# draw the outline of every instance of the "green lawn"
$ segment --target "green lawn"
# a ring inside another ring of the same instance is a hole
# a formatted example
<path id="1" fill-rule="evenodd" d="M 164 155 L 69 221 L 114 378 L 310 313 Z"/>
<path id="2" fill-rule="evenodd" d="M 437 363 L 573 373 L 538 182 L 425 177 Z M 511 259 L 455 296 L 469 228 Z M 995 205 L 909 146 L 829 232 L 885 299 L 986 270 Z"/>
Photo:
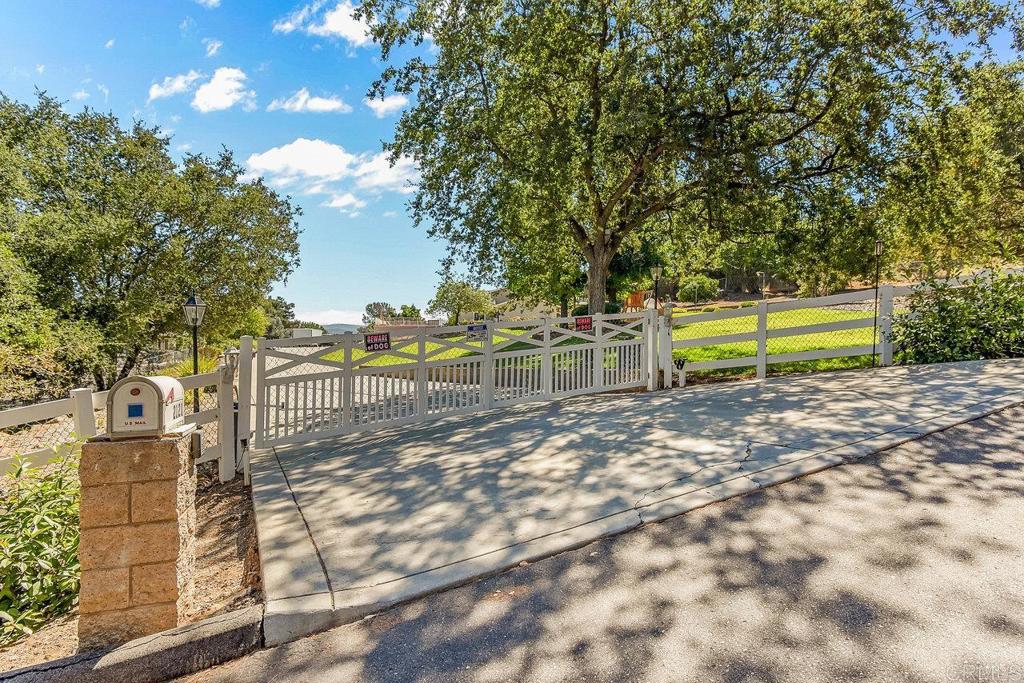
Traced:
<path id="1" fill-rule="evenodd" d="M 872 344 L 873 328 L 864 328 L 768 339 L 768 355 Z M 873 311 L 855 311 L 832 308 L 818 308 L 769 313 L 768 329 L 779 329 L 855 319 L 872 319 Z M 752 332 L 756 331 L 757 322 L 756 309 L 750 308 L 751 315 L 735 318 L 699 322 L 673 328 L 673 339 L 682 340 Z M 756 341 L 741 342 L 694 347 L 673 350 L 673 358 L 686 358 L 688 362 L 696 362 L 757 356 Z M 769 374 L 821 370 L 831 370 L 871 366 L 871 355 L 844 358 L 774 364 L 769 366 Z M 696 377 L 753 376 L 754 367 L 694 372 Z M 677 325 L 697 313 L 681 313 L 674 317 Z"/>

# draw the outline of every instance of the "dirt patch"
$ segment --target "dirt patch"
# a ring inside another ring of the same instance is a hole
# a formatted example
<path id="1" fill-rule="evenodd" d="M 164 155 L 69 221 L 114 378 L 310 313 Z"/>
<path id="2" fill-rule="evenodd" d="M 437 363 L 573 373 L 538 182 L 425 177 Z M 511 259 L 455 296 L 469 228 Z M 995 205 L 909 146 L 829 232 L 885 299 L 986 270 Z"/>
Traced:
<path id="1" fill-rule="evenodd" d="M 216 484 L 215 471 L 201 465 L 197 497 L 198 534 L 197 539 L 196 598 L 187 616 L 190 622 L 258 603 L 262 600 L 258 553 L 250 492 L 243 484 L 240 477 L 225 485 Z M 7 671 L 72 655 L 77 651 L 77 612 L 58 618 L 35 633 L 0 651 L 0 671 Z"/>

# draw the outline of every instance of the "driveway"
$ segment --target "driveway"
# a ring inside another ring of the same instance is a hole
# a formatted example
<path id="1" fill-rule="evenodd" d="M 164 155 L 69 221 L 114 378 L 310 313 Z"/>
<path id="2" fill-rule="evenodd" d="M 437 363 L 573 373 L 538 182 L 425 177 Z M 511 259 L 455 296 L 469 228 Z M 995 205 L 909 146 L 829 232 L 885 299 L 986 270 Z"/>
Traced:
<path id="1" fill-rule="evenodd" d="M 418 428 L 360 435 L 266 451 L 253 461 L 253 489 L 267 604 L 265 631 L 268 644 L 280 643 L 376 612 L 388 606 L 617 533 L 844 462 L 1024 400 L 1024 361 L 991 361 L 816 375 L 639 394 L 591 396 L 463 417 Z"/>
<path id="2" fill-rule="evenodd" d="M 373 681 L 501 682 L 584 681 L 748 682 L 867 681 L 910 683 L 945 681 L 1006 683 L 1024 681 L 1024 408 L 1015 407 L 858 461 L 713 505 L 405 605 L 349 625 L 257 653 L 186 679 L 190 683 Z"/>

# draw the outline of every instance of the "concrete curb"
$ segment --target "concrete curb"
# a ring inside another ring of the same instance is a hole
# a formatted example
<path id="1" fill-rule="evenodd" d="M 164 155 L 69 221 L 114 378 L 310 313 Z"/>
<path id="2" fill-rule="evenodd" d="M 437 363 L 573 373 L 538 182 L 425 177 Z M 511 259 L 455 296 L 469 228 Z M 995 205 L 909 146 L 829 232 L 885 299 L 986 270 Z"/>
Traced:
<path id="1" fill-rule="evenodd" d="M 88 652 L 0 674 L 0 683 L 107 683 L 111 681 L 132 681 L 136 683 L 156 683 L 190 674 L 262 648 L 263 605 L 256 605 L 131 641 L 113 649 Z"/>

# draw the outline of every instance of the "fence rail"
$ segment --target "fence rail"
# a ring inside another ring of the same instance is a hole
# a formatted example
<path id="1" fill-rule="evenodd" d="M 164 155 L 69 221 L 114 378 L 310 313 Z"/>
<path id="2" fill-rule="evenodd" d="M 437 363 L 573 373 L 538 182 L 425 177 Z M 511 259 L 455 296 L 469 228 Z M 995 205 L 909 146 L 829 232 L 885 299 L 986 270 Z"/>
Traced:
<path id="1" fill-rule="evenodd" d="M 654 340 L 655 312 L 647 312 L 521 321 L 488 321 L 482 329 L 471 324 L 390 331 L 389 349 L 366 349 L 364 336 L 350 333 L 297 340 L 259 340 L 255 356 L 256 374 L 254 434 L 257 448 L 474 412 L 524 402 L 636 387 L 653 388 L 656 370 L 651 350 Z"/>
<path id="2" fill-rule="evenodd" d="M 73 389 L 67 398 L 0 411 L 0 474 L 8 471 L 18 459 L 34 466 L 40 466 L 61 455 L 74 443 L 94 437 L 104 431 L 108 391 L 95 392 L 88 388 Z M 202 448 L 197 464 L 218 460 L 220 477 L 223 482 L 234 476 L 236 451 L 233 407 L 234 399 L 233 379 L 236 362 L 231 356 L 213 372 L 178 378 L 188 395 L 195 389 L 200 389 L 200 412 L 186 413 L 185 422 L 201 428 Z"/>

